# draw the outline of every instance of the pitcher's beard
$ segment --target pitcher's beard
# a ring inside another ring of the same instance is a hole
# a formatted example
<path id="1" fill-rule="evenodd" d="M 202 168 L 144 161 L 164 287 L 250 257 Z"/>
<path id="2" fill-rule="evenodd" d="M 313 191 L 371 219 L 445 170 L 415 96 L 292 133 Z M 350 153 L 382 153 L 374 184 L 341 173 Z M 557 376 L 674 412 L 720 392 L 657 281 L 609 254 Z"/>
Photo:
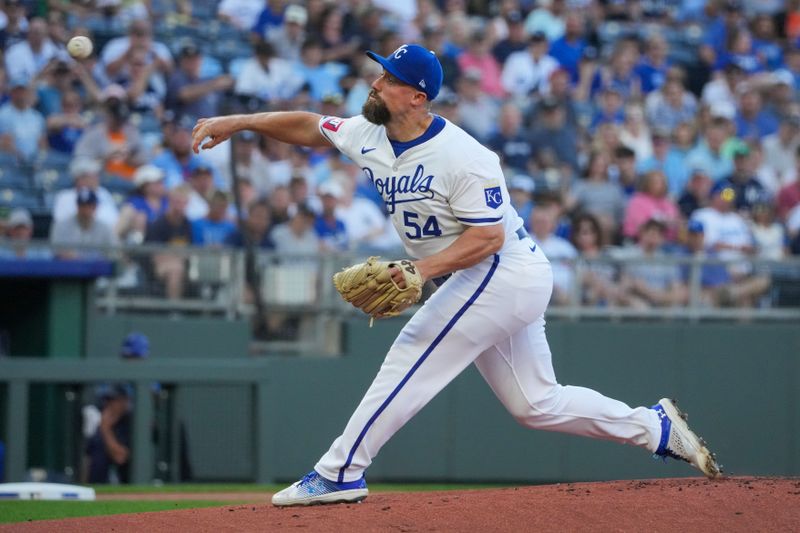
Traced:
<path id="1" fill-rule="evenodd" d="M 385 125 L 391 118 L 391 114 L 384 102 L 376 97 L 366 99 L 362 107 L 362 115 L 370 122 L 377 125 Z"/>

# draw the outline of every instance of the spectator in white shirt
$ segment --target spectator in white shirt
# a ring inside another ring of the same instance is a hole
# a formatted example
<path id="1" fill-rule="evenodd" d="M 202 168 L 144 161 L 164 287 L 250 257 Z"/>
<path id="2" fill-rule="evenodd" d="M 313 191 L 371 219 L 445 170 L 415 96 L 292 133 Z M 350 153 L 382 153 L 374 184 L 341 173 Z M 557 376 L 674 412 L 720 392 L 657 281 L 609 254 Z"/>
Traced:
<path id="1" fill-rule="evenodd" d="M 551 302 L 555 305 L 565 305 L 570 302 L 572 293 L 578 291 L 573 291 L 573 286 L 575 282 L 574 263 L 578 256 L 578 252 L 570 242 L 554 234 L 561 213 L 560 206 L 555 202 L 539 202 L 530 214 L 530 224 L 534 240 L 541 248 L 550 261 L 552 266 L 554 287 Z"/>
<path id="2" fill-rule="evenodd" d="M 220 20 L 227 22 L 236 28 L 243 31 L 249 31 L 255 24 L 264 6 L 263 0 L 222 0 L 219 4 L 217 10 L 217 15 Z"/>
<path id="3" fill-rule="evenodd" d="M 306 27 L 308 16 L 306 8 L 300 5 L 294 4 L 287 6 L 284 12 L 283 25 L 272 28 L 267 31 L 266 40 L 272 44 L 278 57 L 288 61 L 299 61 L 301 58 L 301 51 L 302 45 L 306 38 Z"/>
<path id="4" fill-rule="evenodd" d="M 30 22 L 28 33 L 26 39 L 15 44 L 8 48 L 5 53 L 5 59 L 6 71 L 9 79 L 20 78 L 32 80 L 53 59 L 59 54 L 59 48 L 48 38 L 48 30 L 46 21 L 41 18 L 33 18 Z"/>
<path id="5" fill-rule="evenodd" d="M 549 89 L 549 78 L 551 73 L 559 68 L 559 64 L 557 60 L 548 54 L 548 41 L 544 32 L 536 32 L 531 37 L 527 49 L 512 53 L 505 62 L 501 77 L 503 87 L 514 97 L 524 98 L 533 93 L 547 93 Z"/>
<path id="6" fill-rule="evenodd" d="M 103 49 L 101 55 L 101 62 L 105 68 L 106 74 L 111 80 L 116 80 L 118 76 L 128 76 L 129 64 L 133 50 L 142 50 L 146 52 L 145 58 L 148 63 L 155 63 L 154 71 L 163 77 L 173 70 L 173 61 L 171 53 L 168 47 L 160 42 L 152 41 L 152 29 L 149 22 L 145 20 L 135 20 L 130 24 L 127 36 L 115 38 L 108 42 Z"/>
<path id="7" fill-rule="evenodd" d="M 800 116 L 790 115 L 782 119 L 779 129 L 776 133 L 765 136 L 761 142 L 764 164 L 773 171 L 775 178 L 775 183 L 762 183 L 772 194 L 776 194 L 780 188 L 797 179 L 797 173 L 795 161 L 795 155 L 800 144 Z"/>
<path id="8" fill-rule="evenodd" d="M 273 46 L 267 42 L 258 42 L 254 48 L 254 57 L 245 61 L 235 81 L 234 92 L 239 95 L 252 96 L 274 105 L 280 105 L 282 101 L 288 100 L 295 96 L 304 83 L 303 77 L 296 73 L 289 61 L 275 56 Z"/>
<path id="9" fill-rule="evenodd" d="M 69 171 L 74 180 L 74 187 L 57 192 L 54 199 L 52 214 L 55 221 L 73 217 L 77 212 L 77 190 L 88 189 L 94 192 L 97 197 L 96 219 L 101 222 L 111 227 L 115 226 L 119 217 L 119 210 L 113 197 L 109 191 L 100 185 L 100 176 L 101 164 L 96 160 L 85 158 L 76 158 L 70 163 Z"/>

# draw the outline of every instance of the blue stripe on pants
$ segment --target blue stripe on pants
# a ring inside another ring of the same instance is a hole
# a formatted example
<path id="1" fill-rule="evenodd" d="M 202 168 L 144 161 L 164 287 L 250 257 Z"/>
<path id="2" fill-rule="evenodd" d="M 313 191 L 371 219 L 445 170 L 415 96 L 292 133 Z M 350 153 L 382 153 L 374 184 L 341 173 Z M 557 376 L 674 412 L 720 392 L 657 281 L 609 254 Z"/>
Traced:
<path id="1" fill-rule="evenodd" d="M 370 418 L 356 440 L 348 455 L 346 462 L 340 469 L 337 482 L 343 483 L 345 470 L 352 462 L 353 457 L 358 447 L 369 429 L 375 421 L 391 402 L 416 371 L 443 339 L 469 307 L 474 303 L 485 288 L 493 275 L 499 262 L 499 255 L 495 254 L 490 269 L 475 292 L 451 319 L 446 325 L 387 398 Z"/>

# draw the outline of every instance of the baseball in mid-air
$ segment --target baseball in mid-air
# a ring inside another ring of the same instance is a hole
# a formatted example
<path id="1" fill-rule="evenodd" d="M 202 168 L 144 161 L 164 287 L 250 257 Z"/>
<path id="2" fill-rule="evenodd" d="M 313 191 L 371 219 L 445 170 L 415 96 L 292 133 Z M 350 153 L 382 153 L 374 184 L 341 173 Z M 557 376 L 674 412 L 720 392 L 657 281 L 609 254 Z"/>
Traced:
<path id="1" fill-rule="evenodd" d="M 87 36 L 78 35 L 70 39 L 67 44 L 67 51 L 73 58 L 80 59 L 87 58 L 91 53 L 93 49 L 92 41 Z"/>

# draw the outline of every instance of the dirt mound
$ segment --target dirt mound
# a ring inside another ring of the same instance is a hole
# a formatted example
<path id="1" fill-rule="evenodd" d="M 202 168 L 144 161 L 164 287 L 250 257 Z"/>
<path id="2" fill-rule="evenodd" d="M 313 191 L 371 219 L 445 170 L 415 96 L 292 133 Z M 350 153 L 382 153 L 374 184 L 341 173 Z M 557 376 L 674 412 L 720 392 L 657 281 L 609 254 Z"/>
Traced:
<path id="1" fill-rule="evenodd" d="M 690 531 L 721 532 L 762 530 L 783 531 L 795 530 L 800 521 L 800 479 L 735 477 L 716 481 L 693 478 L 658 480 L 560 484 L 502 489 L 413 493 L 381 493 L 372 495 L 360 504 L 277 509 L 268 504 L 234 505 L 212 508 L 12 524 L 1 530 L 54 532 L 135 531 L 162 532 L 189 531 L 287 531 L 302 528 L 317 532 L 374 531 L 565 531 Z"/>

